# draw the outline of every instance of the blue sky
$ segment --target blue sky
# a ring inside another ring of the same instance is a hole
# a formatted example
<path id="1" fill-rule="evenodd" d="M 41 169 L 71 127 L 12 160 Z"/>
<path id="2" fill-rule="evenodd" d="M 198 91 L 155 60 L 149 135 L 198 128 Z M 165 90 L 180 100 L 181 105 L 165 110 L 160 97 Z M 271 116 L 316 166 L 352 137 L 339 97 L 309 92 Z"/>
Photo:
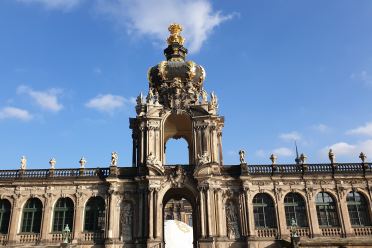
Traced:
<path id="1" fill-rule="evenodd" d="M 49 158 L 56 157 L 58 167 L 78 167 L 80 156 L 85 155 L 89 167 L 105 166 L 109 164 L 111 151 L 118 151 L 120 166 L 129 166 L 131 162 L 131 137 L 128 118 L 135 116 L 133 100 L 140 92 L 147 92 L 146 70 L 162 60 L 169 22 L 180 22 L 184 27 L 185 45 L 190 51 L 188 58 L 202 65 L 206 70 L 205 89 L 215 91 L 219 98 L 220 114 L 224 116 L 223 144 L 225 164 L 238 164 L 238 149 L 245 149 L 248 163 L 269 163 L 270 153 L 277 154 L 279 163 L 292 163 L 294 159 L 294 142 L 296 138 L 300 152 L 306 153 L 309 162 L 328 162 L 327 149 L 333 148 L 338 162 L 357 162 L 359 153 L 363 151 L 372 159 L 372 2 L 368 0 L 353 1 L 335 0 L 282 0 L 247 1 L 169 0 L 2 0 L 0 4 L 0 162 L 2 170 L 19 168 L 19 157 L 25 155 L 28 159 L 28 168 L 48 168 Z M 186 161 L 184 143 L 172 142 L 168 147 L 168 160 L 173 163 Z"/>

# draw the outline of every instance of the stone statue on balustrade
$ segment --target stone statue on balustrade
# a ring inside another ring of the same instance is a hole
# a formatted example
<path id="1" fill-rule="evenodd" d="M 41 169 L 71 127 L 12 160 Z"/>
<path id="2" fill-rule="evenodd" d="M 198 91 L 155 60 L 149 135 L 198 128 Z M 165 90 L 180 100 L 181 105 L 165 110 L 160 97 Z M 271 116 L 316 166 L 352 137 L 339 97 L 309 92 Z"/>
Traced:
<path id="1" fill-rule="evenodd" d="M 20 161 L 21 165 L 21 170 L 25 170 L 27 166 L 27 158 L 24 156 L 22 156 Z"/>
<path id="2" fill-rule="evenodd" d="M 116 152 L 112 152 L 111 155 L 111 166 L 117 166 L 118 162 L 118 153 Z"/>

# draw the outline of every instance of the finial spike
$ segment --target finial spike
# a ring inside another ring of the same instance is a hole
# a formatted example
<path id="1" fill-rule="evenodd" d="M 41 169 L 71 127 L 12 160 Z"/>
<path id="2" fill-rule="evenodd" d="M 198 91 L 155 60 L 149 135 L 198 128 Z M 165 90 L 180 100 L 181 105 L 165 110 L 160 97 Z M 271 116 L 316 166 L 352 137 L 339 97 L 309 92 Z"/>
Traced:
<path id="1" fill-rule="evenodd" d="M 301 160 L 299 156 L 297 144 L 296 139 L 294 142 L 295 144 L 296 156 L 295 160 L 296 164 L 300 164 Z"/>

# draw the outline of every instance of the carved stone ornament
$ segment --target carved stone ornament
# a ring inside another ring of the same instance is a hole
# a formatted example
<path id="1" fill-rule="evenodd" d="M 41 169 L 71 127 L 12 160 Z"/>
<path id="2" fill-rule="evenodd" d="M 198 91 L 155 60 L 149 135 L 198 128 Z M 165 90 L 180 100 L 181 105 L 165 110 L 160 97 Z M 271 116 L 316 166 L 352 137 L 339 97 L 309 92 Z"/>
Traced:
<path id="1" fill-rule="evenodd" d="M 120 214 L 120 219 L 121 233 L 122 241 L 128 241 L 132 240 L 132 235 L 133 215 L 133 208 L 131 203 L 129 202 L 124 202 L 122 205 L 121 211 Z"/>
<path id="2" fill-rule="evenodd" d="M 165 170 L 160 161 L 150 152 L 148 156 L 147 157 L 146 164 L 149 170 L 149 173 L 152 175 L 164 175 Z"/>
<path id="3" fill-rule="evenodd" d="M 306 186 L 305 191 L 307 195 L 310 200 L 313 198 L 314 194 L 314 189 L 311 187 L 307 187 Z"/>
<path id="4" fill-rule="evenodd" d="M 209 110 L 214 110 L 218 109 L 218 99 L 215 93 L 213 92 L 211 92 L 210 97 L 211 95 L 211 99 L 209 105 Z"/>
<path id="5" fill-rule="evenodd" d="M 174 170 L 174 172 L 172 169 L 172 173 L 169 174 L 169 180 L 171 183 L 173 187 L 181 188 L 183 185 L 185 181 L 186 177 L 186 173 L 184 169 L 179 164 Z"/>
<path id="6" fill-rule="evenodd" d="M 239 220 L 237 208 L 233 201 L 228 201 L 226 205 L 226 212 L 227 226 L 227 230 L 229 239 L 239 239 L 240 237 L 240 233 L 238 220 Z"/>
<path id="7" fill-rule="evenodd" d="M 210 162 L 210 158 L 209 155 L 207 151 L 204 151 L 202 155 L 198 154 L 198 165 L 204 165 L 209 163 Z"/>

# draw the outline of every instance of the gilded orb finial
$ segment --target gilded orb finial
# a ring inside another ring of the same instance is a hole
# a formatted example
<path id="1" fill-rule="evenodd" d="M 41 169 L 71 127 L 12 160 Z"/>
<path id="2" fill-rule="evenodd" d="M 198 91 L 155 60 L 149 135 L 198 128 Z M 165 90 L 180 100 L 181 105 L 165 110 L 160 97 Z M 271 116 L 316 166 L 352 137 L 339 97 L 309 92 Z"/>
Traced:
<path id="1" fill-rule="evenodd" d="M 178 43 L 182 46 L 185 40 L 180 34 L 182 30 L 182 26 L 181 25 L 176 23 L 172 23 L 168 28 L 169 32 L 170 30 L 170 35 L 167 40 L 168 45 L 171 45 L 173 43 Z"/>

